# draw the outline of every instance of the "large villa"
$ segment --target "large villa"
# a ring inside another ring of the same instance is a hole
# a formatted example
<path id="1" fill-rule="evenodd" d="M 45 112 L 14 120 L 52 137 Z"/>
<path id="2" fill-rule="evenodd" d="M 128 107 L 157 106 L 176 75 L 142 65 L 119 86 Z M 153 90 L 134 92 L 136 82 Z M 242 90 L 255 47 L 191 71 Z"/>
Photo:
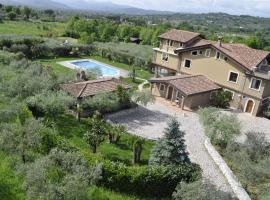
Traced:
<path id="1" fill-rule="evenodd" d="M 160 47 L 154 48 L 153 63 L 152 70 L 158 78 L 154 78 L 149 81 L 152 83 L 152 94 L 162 97 L 176 103 L 183 108 L 184 107 L 194 108 L 203 105 L 207 105 L 210 101 L 211 93 L 221 89 L 228 91 L 232 93 L 232 100 L 230 104 L 231 108 L 256 115 L 260 113 L 262 106 L 270 101 L 270 52 L 253 49 L 242 44 L 228 43 L 223 43 L 221 36 L 218 41 L 212 41 L 206 40 L 198 33 L 184 31 L 173 29 L 159 36 L 160 40 Z"/>

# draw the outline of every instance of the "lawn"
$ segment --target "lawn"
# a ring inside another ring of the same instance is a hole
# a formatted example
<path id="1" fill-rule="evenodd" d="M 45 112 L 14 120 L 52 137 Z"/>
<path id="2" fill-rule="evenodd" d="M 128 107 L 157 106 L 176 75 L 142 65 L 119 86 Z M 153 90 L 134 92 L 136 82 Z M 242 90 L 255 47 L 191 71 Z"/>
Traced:
<path id="1" fill-rule="evenodd" d="M 8 35 L 12 34 L 17 35 L 23 35 L 42 36 L 59 36 L 63 34 L 65 30 L 66 26 L 66 24 L 65 23 L 53 22 L 40 22 L 20 21 L 4 21 L 0 26 L 0 35 L 3 34 Z"/>
<path id="2" fill-rule="evenodd" d="M 83 134 L 88 131 L 88 126 L 85 119 L 80 122 L 72 115 L 65 114 L 58 117 L 56 121 L 56 127 L 61 135 L 62 136 L 68 138 L 68 139 L 72 145 L 85 152 L 90 151 L 88 146 L 83 139 Z M 119 161 L 124 163 L 128 165 L 132 165 L 133 151 L 128 145 L 128 141 L 131 137 L 130 135 L 126 135 L 120 138 L 119 144 L 109 144 L 108 138 L 98 147 L 97 152 L 97 156 L 100 156 L 102 158 L 108 159 L 112 161 Z M 146 140 L 144 144 L 141 158 L 142 160 L 141 165 L 147 165 L 151 150 L 154 145 L 154 142 L 150 140 Z"/>
<path id="3" fill-rule="evenodd" d="M 56 73 L 60 74 L 61 73 L 72 75 L 74 74 L 73 70 L 63 66 L 57 63 L 58 62 L 71 60 L 82 59 L 93 59 L 106 64 L 122 69 L 127 71 L 131 71 L 132 69 L 130 66 L 122 63 L 117 63 L 109 60 L 105 58 L 103 58 L 99 56 L 84 56 L 80 58 L 76 57 L 69 57 L 63 58 L 65 57 L 55 58 L 47 58 L 35 60 L 38 62 L 46 66 L 52 66 Z M 137 77 L 145 79 L 147 79 L 147 80 L 153 77 L 153 74 L 148 71 L 143 69 L 137 68 L 136 73 Z M 136 83 L 142 83 L 138 80 L 136 80 L 135 84 L 136 86 Z M 132 82 L 130 80 L 126 79 L 128 82 Z"/>

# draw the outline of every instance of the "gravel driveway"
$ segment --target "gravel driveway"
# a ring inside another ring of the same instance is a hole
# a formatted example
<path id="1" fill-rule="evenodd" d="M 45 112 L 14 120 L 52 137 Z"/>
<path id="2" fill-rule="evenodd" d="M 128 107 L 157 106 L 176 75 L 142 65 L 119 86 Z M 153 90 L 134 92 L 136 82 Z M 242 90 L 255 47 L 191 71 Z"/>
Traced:
<path id="1" fill-rule="evenodd" d="M 108 118 L 113 122 L 122 124 L 127 125 L 130 132 L 143 137 L 151 139 L 155 139 L 159 138 L 163 136 L 163 130 L 166 126 L 168 120 L 173 116 L 177 118 L 181 124 L 181 128 L 186 132 L 186 143 L 188 151 L 190 154 L 190 159 L 194 162 L 200 165 L 203 171 L 203 176 L 211 181 L 215 185 L 224 191 L 232 192 L 230 187 L 225 178 L 205 149 L 204 145 L 205 137 L 203 128 L 200 123 L 197 114 L 190 112 L 184 112 L 175 107 L 174 107 L 159 99 L 154 104 L 147 107 L 139 107 L 135 112 L 124 115 L 109 116 Z"/>
<path id="2" fill-rule="evenodd" d="M 270 120 L 263 118 L 251 116 L 250 114 L 244 113 L 238 113 L 237 116 L 241 124 L 241 136 L 239 137 L 240 141 L 244 141 L 246 137 L 245 138 L 245 133 L 250 132 L 252 132 L 256 134 L 263 134 L 263 132 L 270 143 Z"/>

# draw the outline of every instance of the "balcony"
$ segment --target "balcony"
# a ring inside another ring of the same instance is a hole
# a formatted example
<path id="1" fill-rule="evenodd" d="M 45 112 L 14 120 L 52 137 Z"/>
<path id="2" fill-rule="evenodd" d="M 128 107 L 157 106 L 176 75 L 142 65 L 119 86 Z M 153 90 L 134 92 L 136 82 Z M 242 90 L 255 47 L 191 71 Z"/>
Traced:
<path id="1" fill-rule="evenodd" d="M 260 77 L 266 79 L 270 79 L 270 66 L 266 65 L 264 66 L 260 66 L 260 67 L 255 69 L 254 71 L 254 75 L 258 77 Z"/>

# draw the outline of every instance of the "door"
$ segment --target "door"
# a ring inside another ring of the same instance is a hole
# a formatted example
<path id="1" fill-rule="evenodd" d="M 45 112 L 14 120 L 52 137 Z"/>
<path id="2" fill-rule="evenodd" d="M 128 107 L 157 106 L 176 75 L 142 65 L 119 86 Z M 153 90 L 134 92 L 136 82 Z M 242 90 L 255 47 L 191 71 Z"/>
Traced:
<path id="1" fill-rule="evenodd" d="M 171 86 L 168 88 L 168 92 L 167 99 L 170 100 L 172 99 L 173 88 Z"/>
<path id="2" fill-rule="evenodd" d="M 248 100 L 248 103 L 247 101 L 245 112 L 250 113 L 252 113 L 254 105 L 254 101 L 252 100 Z"/>

